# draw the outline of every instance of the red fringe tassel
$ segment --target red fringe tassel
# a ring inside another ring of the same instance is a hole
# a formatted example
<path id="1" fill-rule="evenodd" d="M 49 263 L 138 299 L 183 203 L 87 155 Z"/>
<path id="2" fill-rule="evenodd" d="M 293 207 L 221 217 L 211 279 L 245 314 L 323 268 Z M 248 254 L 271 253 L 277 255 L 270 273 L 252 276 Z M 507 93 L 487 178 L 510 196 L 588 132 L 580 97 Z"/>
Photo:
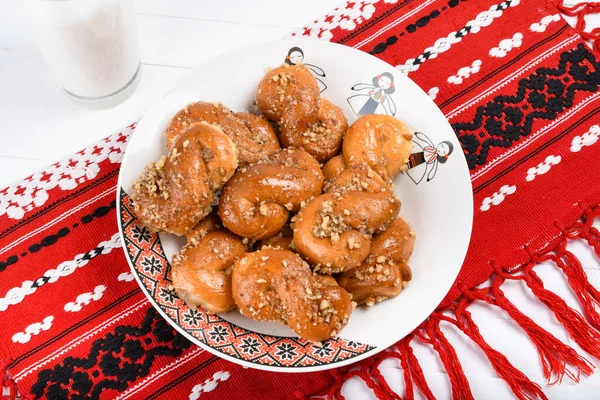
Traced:
<path id="1" fill-rule="evenodd" d="M 550 333 L 538 325 L 530 318 L 518 310 L 514 304 L 506 297 L 500 287 L 504 280 L 499 274 L 493 279 L 492 292 L 493 298 L 486 299 L 490 304 L 494 304 L 507 312 L 510 317 L 519 325 L 528 336 L 536 347 L 543 367 L 543 374 L 547 381 L 551 384 L 558 382 L 562 382 L 563 376 L 566 375 L 575 382 L 578 382 L 580 374 L 589 375 L 593 372 L 593 366 L 588 360 L 581 356 L 571 347 L 565 344 Z M 572 365 L 576 370 L 575 374 L 567 367 Z M 552 380 L 554 374 L 556 378 Z"/>
<path id="2" fill-rule="evenodd" d="M 426 337 L 420 333 L 416 335 L 420 340 L 431 345 L 438 354 L 448 374 L 452 389 L 452 398 L 458 400 L 474 400 L 469 384 L 461 364 L 454 349 L 440 329 L 440 318 L 435 312 L 425 326 Z"/>
<path id="3" fill-rule="evenodd" d="M 572 339 L 578 343 L 585 351 L 596 358 L 600 359 L 600 333 L 592 328 L 579 312 L 568 306 L 566 302 L 560 297 L 554 293 L 544 288 L 543 282 L 533 270 L 534 264 L 530 264 L 527 269 L 523 279 L 538 299 L 551 310 L 567 331 Z"/>
<path id="4" fill-rule="evenodd" d="M 563 14 L 577 17 L 577 22 L 575 28 L 578 33 L 584 38 L 592 41 L 593 47 L 596 52 L 600 52 L 600 28 L 593 29 L 589 32 L 585 32 L 586 25 L 585 16 L 600 12 L 600 3 L 594 2 L 585 2 L 570 6 L 563 5 L 563 0 L 558 0 L 555 5 Z"/>
<path id="5" fill-rule="evenodd" d="M 504 380 L 509 386 L 517 398 L 521 400 L 538 399 L 547 399 L 540 386 L 528 379 L 526 375 L 513 366 L 504 355 L 491 347 L 480 334 L 479 329 L 472 319 L 470 312 L 465 308 L 472 302 L 465 298 L 459 302 L 455 310 L 456 316 L 456 320 L 445 317 L 444 319 L 455 324 L 460 329 L 474 342 L 476 343 L 485 354 L 498 376 Z"/>

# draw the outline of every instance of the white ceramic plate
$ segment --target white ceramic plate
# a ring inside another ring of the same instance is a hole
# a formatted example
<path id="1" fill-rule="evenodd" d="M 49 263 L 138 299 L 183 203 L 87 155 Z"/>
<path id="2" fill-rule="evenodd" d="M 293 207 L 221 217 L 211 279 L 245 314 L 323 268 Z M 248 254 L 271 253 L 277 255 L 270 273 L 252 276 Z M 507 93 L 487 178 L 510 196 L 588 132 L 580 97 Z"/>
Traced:
<path id="1" fill-rule="evenodd" d="M 386 63 L 365 53 L 333 43 L 292 39 L 247 47 L 221 56 L 196 69 L 175 85 L 154 104 L 140 122 L 128 145 L 119 175 L 119 227 L 127 258 L 138 282 L 152 303 L 173 326 L 194 343 L 217 355 L 249 367 L 269 370 L 293 372 L 323 370 L 352 363 L 376 353 L 397 342 L 419 325 L 444 298 L 459 272 L 470 240 L 472 221 L 472 189 L 467 165 L 455 134 L 439 109 L 415 83 Z M 413 281 L 398 297 L 370 307 L 358 307 L 337 339 L 331 339 L 318 346 L 298 338 L 288 327 L 275 323 L 255 322 L 235 312 L 210 317 L 202 310 L 190 310 L 169 287 L 169 260 L 183 244 L 183 239 L 167 234 L 152 234 L 139 224 L 132 213 L 128 192 L 146 164 L 159 159 L 166 151 L 165 130 L 175 113 L 189 103 L 199 100 L 222 103 L 235 111 L 252 111 L 257 86 L 266 68 L 279 66 L 289 54 L 288 63 L 304 61 L 318 78 L 323 96 L 342 108 L 350 124 L 362 113 L 388 113 L 404 121 L 415 134 L 413 153 L 418 164 L 396 179 L 395 192 L 402 202 L 401 213 L 418 234 L 410 264 L 413 271 Z"/>

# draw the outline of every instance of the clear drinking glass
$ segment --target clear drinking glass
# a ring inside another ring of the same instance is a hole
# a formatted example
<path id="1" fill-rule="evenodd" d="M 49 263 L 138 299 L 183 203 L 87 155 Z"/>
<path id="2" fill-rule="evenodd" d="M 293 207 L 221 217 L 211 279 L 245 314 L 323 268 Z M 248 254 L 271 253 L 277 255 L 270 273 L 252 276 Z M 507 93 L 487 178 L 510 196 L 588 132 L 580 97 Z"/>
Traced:
<path id="1" fill-rule="evenodd" d="M 129 96 L 137 85 L 140 74 L 140 56 L 138 51 L 136 25 L 133 0 L 25 0 L 29 17 L 40 51 L 59 84 L 70 98 L 78 104 L 93 108 L 106 107 L 118 104 Z"/>

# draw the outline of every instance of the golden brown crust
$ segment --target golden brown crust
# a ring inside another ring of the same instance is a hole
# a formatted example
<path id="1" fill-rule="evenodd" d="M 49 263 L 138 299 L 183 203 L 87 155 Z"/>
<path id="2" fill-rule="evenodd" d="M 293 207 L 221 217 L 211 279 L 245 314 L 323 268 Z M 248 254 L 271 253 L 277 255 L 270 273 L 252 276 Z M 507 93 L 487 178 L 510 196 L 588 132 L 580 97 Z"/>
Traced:
<path id="1" fill-rule="evenodd" d="M 346 167 L 345 159 L 342 153 L 328 160 L 325 164 L 322 169 L 324 176 L 325 180 L 328 181 L 338 176 Z"/>
<path id="2" fill-rule="evenodd" d="M 341 109 L 326 99 L 321 99 L 317 82 L 311 72 L 304 66 L 292 66 L 284 65 L 268 72 L 260 82 L 256 98 L 258 106 L 265 116 L 279 125 L 282 146 L 287 147 L 296 147 L 303 148 L 320 162 L 324 162 L 339 153 L 344 135 L 348 127 L 347 121 Z"/>
<path id="3" fill-rule="evenodd" d="M 156 162 L 148 165 L 133 185 L 132 197 L 136 215 L 141 223 L 153 231 L 163 231 L 179 235 L 183 235 L 196 225 L 203 217 L 210 213 L 215 194 L 233 174 L 238 164 L 235 144 L 219 129 L 205 123 L 198 123 L 190 126 L 174 141 L 167 156 Z"/>
<path id="4" fill-rule="evenodd" d="M 371 244 L 371 251 L 366 260 L 358 267 L 346 272 L 337 278 L 340 285 L 353 295 L 353 300 L 360 304 L 371 305 L 397 296 L 408 284 L 412 277 L 411 269 L 407 262 L 410 257 L 414 245 L 415 233 L 402 217 L 398 217 L 385 231 L 375 236 Z"/>
<path id="5" fill-rule="evenodd" d="M 219 203 L 219 214 L 225 226 L 233 232 L 243 237 L 255 240 L 267 238 L 278 233 L 288 220 L 290 211 L 297 212 L 305 201 L 321 192 L 323 184 L 323 177 L 318 162 L 304 150 L 298 149 L 283 149 L 273 155 L 266 161 L 242 169 L 236 173 L 224 187 Z"/>
<path id="6" fill-rule="evenodd" d="M 235 114 L 242 122 L 251 133 L 250 140 L 244 140 L 243 143 L 237 144 L 246 146 L 244 153 L 244 164 L 254 163 L 266 158 L 281 149 L 277 135 L 272 126 L 264 117 L 246 112 L 239 112 Z"/>
<path id="7" fill-rule="evenodd" d="M 337 334 L 348 322 L 353 307 L 350 295 L 333 280 L 323 279 L 313 276 L 307 263 L 291 251 L 278 249 L 263 249 L 246 255 L 238 260 L 233 267 L 232 283 L 234 300 L 242 314 L 249 318 L 261 321 L 276 321 L 288 324 L 292 330 L 301 337 L 312 341 L 319 342 Z"/>
<path id="8" fill-rule="evenodd" d="M 328 274 L 343 272 L 360 265 L 370 252 L 371 236 L 386 229 L 399 213 L 400 202 L 379 176 L 367 167 L 351 167 L 344 170 L 339 176 L 328 182 L 325 188 L 326 193 L 319 196 L 308 203 L 297 215 L 294 226 L 294 244 L 297 251 L 311 263 L 320 267 L 319 272 Z"/>
<path id="9" fill-rule="evenodd" d="M 190 230 L 185 234 L 187 243 L 194 241 L 196 239 L 200 239 L 205 236 L 210 232 L 222 229 L 222 224 L 219 218 L 217 213 L 213 210 L 210 214 L 205 217 L 199 222 Z"/>
<path id="10" fill-rule="evenodd" d="M 190 307 L 201 307 L 211 313 L 227 312 L 236 308 L 232 295 L 231 284 L 231 272 L 233 263 L 247 251 L 247 247 L 243 242 L 241 238 L 224 229 L 209 231 L 201 236 L 194 236 L 173 258 L 171 273 L 173 286 L 180 298 L 184 300 Z"/>
<path id="11" fill-rule="evenodd" d="M 412 147 L 412 134 L 406 125 L 396 118 L 387 115 L 371 114 L 360 117 L 347 131 L 343 145 L 343 154 L 347 165 L 353 165 L 357 163 L 366 163 L 387 181 L 392 180 L 400 172 L 405 170 Z"/>
<path id="12" fill-rule="evenodd" d="M 413 250 L 416 236 L 415 232 L 406 221 L 402 217 L 398 217 L 387 229 L 385 232 L 375 236 L 371 244 L 371 253 L 378 256 L 385 255 L 393 260 L 402 261 L 409 261 Z"/>
<path id="13" fill-rule="evenodd" d="M 277 151 L 280 147 L 275 131 L 264 118 L 247 113 L 236 113 L 219 103 L 197 102 L 185 107 L 176 114 L 166 132 L 168 146 L 190 125 L 194 123 L 204 121 L 221 129 L 237 146 L 239 163 L 243 165 L 256 162 L 267 157 Z"/>
<path id="14" fill-rule="evenodd" d="M 267 247 L 271 248 L 275 248 L 288 249 L 293 250 L 292 240 L 293 238 L 293 231 L 289 224 L 286 224 L 277 234 L 268 238 L 261 240 L 258 244 L 257 249 L 261 249 Z"/>

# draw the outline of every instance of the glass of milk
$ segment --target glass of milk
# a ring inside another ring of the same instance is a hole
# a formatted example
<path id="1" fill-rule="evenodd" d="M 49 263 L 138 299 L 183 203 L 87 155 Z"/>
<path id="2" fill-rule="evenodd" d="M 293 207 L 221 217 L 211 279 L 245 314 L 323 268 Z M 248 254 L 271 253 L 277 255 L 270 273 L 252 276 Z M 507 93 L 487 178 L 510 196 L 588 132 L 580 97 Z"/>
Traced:
<path id="1" fill-rule="evenodd" d="M 136 24 L 133 0 L 25 0 L 31 23 L 40 51 L 59 84 L 67 95 L 78 104 L 92 108 L 108 107 L 119 103 L 127 98 L 136 87 L 140 74 L 140 57 L 137 44 Z"/>

